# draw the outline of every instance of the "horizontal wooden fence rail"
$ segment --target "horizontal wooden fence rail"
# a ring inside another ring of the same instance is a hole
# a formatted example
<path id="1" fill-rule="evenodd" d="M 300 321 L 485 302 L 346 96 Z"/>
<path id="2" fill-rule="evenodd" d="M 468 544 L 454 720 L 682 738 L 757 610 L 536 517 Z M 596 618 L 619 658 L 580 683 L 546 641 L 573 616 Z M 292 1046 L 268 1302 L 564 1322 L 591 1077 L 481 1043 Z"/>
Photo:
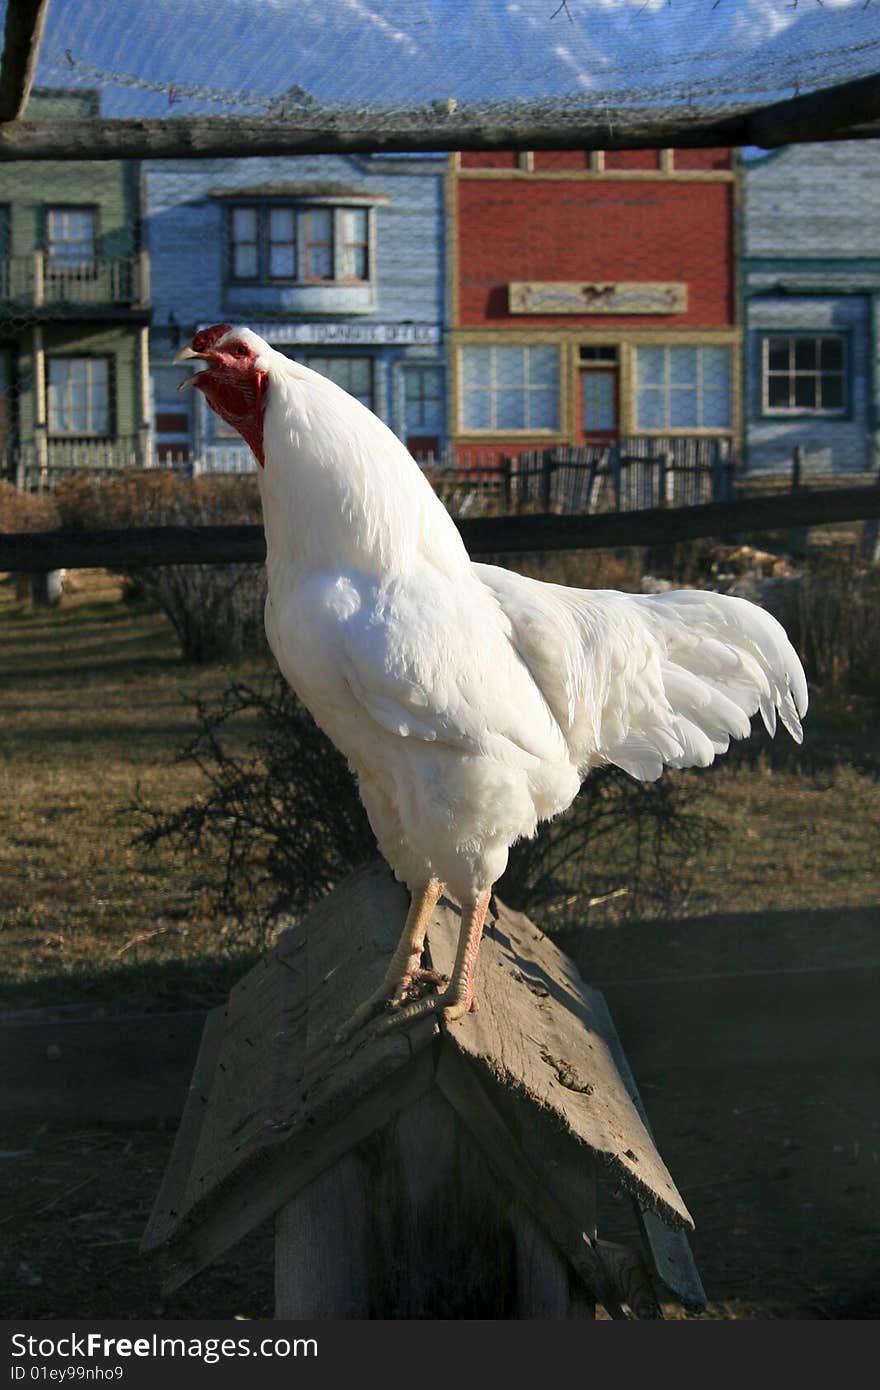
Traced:
<path id="1" fill-rule="evenodd" d="M 753 532 L 880 518 L 880 486 L 805 491 L 694 506 L 591 515 L 539 515 L 459 518 L 455 521 L 471 554 L 486 555 L 668 544 L 709 536 L 725 537 Z M 266 557 L 263 530 L 259 525 L 134 527 L 114 530 L 0 534 L 0 571 L 29 572 L 84 568 L 132 569 L 167 564 L 262 563 Z"/>

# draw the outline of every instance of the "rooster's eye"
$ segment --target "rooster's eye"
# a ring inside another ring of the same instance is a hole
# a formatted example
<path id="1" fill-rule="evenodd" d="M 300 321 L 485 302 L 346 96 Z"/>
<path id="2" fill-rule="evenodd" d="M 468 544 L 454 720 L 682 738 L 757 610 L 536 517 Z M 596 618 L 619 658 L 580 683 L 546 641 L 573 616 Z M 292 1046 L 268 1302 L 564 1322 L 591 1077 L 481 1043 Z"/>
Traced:
<path id="1" fill-rule="evenodd" d="M 231 346 L 230 350 L 234 356 L 235 355 L 239 357 L 244 356 L 248 354 L 248 349 L 243 343 L 236 343 Z"/>

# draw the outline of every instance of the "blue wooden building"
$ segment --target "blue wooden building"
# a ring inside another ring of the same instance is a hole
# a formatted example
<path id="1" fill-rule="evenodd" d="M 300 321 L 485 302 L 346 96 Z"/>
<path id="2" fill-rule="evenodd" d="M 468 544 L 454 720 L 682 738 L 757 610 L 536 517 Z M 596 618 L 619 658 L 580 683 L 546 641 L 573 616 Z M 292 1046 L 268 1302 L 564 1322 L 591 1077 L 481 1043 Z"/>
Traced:
<path id="1" fill-rule="evenodd" d="M 797 145 L 743 160 L 743 284 L 746 337 L 745 461 L 748 471 L 777 471 L 789 468 L 795 444 L 801 444 L 807 471 L 854 472 L 876 469 L 880 463 L 880 172 L 880 140 Z"/>
<path id="2" fill-rule="evenodd" d="M 438 451 L 444 445 L 445 395 L 443 330 L 445 287 L 443 220 L 445 160 L 441 157 L 351 156 L 155 161 L 144 168 L 148 240 L 155 268 L 152 342 L 153 421 L 158 459 L 188 460 L 199 468 L 250 466 L 246 446 L 207 407 L 200 393 L 176 393 L 183 371 L 171 364 L 175 352 L 198 327 L 215 322 L 246 324 L 280 350 L 332 378 L 378 413 L 418 456 Z"/>

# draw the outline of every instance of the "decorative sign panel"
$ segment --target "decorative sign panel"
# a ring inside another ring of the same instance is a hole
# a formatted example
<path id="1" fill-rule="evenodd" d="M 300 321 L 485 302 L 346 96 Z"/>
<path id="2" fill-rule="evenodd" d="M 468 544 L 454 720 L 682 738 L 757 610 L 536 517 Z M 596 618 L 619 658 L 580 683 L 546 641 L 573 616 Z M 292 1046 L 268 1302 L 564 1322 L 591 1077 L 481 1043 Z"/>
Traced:
<path id="1" fill-rule="evenodd" d="M 253 324 L 253 330 L 272 344 L 343 345 L 347 346 L 370 345 L 435 345 L 441 342 L 440 325 L 410 322 L 380 323 L 367 321 L 352 323 L 290 321 Z"/>
<path id="2" fill-rule="evenodd" d="M 685 313 L 687 305 L 687 287 L 685 283 L 629 282 L 510 282 L 509 287 L 509 312 L 524 314 L 634 314 L 632 315 Z"/>

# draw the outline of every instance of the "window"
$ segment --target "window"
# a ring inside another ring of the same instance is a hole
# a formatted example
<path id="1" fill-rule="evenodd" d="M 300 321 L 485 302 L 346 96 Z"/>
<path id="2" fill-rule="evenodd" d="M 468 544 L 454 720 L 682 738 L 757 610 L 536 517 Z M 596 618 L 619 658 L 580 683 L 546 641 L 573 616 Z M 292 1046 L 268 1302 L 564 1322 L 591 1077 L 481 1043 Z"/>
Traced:
<path id="1" fill-rule="evenodd" d="M 52 435 L 110 435 L 110 360 L 102 357 L 49 357 L 47 363 L 48 427 Z"/>
<path id="2" fill-rule="evenodd" d="M 614 346 L 604 346 L 582 345 L 579 349 L 579 358 L 581 362 L 612 365 L 618 363 L 618 349 Z"/>
<path id="3" fill-rule="evenodd" d="M 555 346 L 465 346 L 460 351 L 460 427 L 464 430 L 523 431 L 556 431 L 559 426 L 559 352 Z"/>
<path id="4" fill-rule="evenodd" d="M 802 413 L 840 415 L 846 410 L 846 341 L 843 335 L 773 335 L 762 338 L 762 409 L 765 414 L 795 414 Z"/>
<path id="5" fill-rule="evenodd" d="M 96 271 L 97 248 L 97 210 L 92 208 L 49 208 L 46 214 L 46 240 L 47 268 L 50 273 L 92 274 Z"/>
<path id="6" fill-rule="evenodd" d="M 368 208 L 299 204 L 258 204 L 231 207 L 228 214 L 229 274 L 232 281 L 261 283 L 292 282 L 356 283 L 369 281 L 370 272 L 370 217 Z"/>
<path id="7" fill-rule="evenodd" d="M 368 357 L 322 356 L 311 356 L 306 359 L 306 365 L 330 379 L 369 408 L 373 409 L 373 381 L 372 358 Z"/>
<path id="8" fill-rule="evenodd" d="M 407 436 L 433 435 L 442 432 L 443 414 L 442 383 L 442 369 L 436 366 L 407 364 L 404 369 L 405 429 Z"/>
<path id="9" fill-rule="evenodd" d="M 728 429 L 732 421 L 732 361 L 730 348 L 709 346 L 643 346 L 636 349 L 636 424 L 642 430 Z"/>

